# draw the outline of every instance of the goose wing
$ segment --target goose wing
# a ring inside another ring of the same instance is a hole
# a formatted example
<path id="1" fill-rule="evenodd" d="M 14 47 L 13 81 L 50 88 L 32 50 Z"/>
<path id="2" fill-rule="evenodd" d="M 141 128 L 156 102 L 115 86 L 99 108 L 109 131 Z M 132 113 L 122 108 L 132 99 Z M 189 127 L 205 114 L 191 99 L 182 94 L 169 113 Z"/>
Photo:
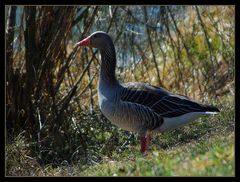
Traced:
<path id="1" fill-rule="evenodd" d="M 128 82 L 130 83 L 126 83 L 122 84 L 121 94 L 120 92 L 122 102 L 123 101 L 126 101 L 132 103 L 136 103 L 144 106 L 147 107 L 162 117 L 169 117 L 167 118 L 176 117 L 187 113 L 194 112 L 203 112 L 208 111 L 211 106 L 205 106 L 201 104 L 191 100 L 191 99 L 185 96 L 178 95 L 174 95 L 162 88 L 153 86 L 149 84 L 133 82 Z"/>

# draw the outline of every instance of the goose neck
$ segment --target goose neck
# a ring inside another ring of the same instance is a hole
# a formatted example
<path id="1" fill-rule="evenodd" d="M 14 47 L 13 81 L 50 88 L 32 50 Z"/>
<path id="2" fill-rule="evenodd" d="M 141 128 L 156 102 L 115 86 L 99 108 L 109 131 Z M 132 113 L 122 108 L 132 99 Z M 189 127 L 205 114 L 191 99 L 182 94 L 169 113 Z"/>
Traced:
<path id="1" fill-rule="evenodd" d="M 104 82 L 109 84 L 113 84 L 117 82 L 115 74 L 116 64 L 116 58 L 115 49 L 113 45 L 107 45 L 100 49 L 101 56 L 101 60 L 100 77 L 100 82 Z"/>

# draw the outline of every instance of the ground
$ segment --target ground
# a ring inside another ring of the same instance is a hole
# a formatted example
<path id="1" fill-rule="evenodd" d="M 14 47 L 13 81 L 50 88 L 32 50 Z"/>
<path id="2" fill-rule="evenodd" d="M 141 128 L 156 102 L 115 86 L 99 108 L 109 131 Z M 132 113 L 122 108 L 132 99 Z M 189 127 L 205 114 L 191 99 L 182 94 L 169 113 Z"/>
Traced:
<path id="1" fill-rule="evenodd" d="M 140 145 L 129 145 L 127 149 L 122 151 L 115 151 L 109 156 L 103 156 L 102 161 L 93 165 L 84 167 L 79 164 L 75 164 L 61 163 L 61 165 L 54 167 L 50 164 L 46 166 L 40 166 L 33 157 L 30 157 L 28 151 L 24 149 L 18 150 L 16 149 L 22 146 L 26 146 L 20 138 L 16 139 L 15 143 L 6 146 L 7 175 L 14 176 L 71 176 L 235 176 L 235 160 L 234 156 L 235 144 L 235 139 L 234 132 L 235 128 L 234 107 L 234 95 L 229 95 L 221 98 L 221 102 L 218 107 L 222 110 L 218 115 L 202 117 L 195 122 L 183 127 L 169 132 L 156 134 L 153 137 L 149 153 L 145 157 L 139 153 Z M 18 156 L 20 151 L 21 157 Z"/>

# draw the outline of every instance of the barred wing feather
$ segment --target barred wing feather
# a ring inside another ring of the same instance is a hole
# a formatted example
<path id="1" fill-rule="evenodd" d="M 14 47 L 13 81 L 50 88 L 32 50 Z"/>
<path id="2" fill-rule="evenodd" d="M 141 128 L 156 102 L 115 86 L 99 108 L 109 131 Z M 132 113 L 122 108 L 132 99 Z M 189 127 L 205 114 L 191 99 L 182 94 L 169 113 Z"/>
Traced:
<path id="1" fill-rule="evenodd" d="M 162 88 L 143 83 L 129 82 L 131 83 L 128 83 L 122 84 L 122 90 L 120 94 L 121 96 L 121 100 L 124 101 L 141 104 L 141 105 L 149 107 L 152 111 L 157 113 L 158 114 L 163 117 L 168 117 L 168 118 L 180 116 L 191 112 L 203 112 L 208 111 L 215 110 L 215 107 L 209 106 L 205 106 L 189 99 L 188 97 L 179 95 L 174 95 Z"/>

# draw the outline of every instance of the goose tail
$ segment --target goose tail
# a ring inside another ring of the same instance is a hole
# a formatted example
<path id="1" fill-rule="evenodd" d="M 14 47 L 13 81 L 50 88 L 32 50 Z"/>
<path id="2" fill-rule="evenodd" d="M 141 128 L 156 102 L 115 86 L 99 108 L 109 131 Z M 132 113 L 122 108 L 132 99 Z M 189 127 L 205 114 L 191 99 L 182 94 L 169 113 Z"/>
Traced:
<path id="1" fill-rule="evenodd" d="M 205 107 L 206 111 L 205 113 L 208 114 L 218 114 L 220 111 L 217 107 L 213 106 L 206 105 Z"/>

